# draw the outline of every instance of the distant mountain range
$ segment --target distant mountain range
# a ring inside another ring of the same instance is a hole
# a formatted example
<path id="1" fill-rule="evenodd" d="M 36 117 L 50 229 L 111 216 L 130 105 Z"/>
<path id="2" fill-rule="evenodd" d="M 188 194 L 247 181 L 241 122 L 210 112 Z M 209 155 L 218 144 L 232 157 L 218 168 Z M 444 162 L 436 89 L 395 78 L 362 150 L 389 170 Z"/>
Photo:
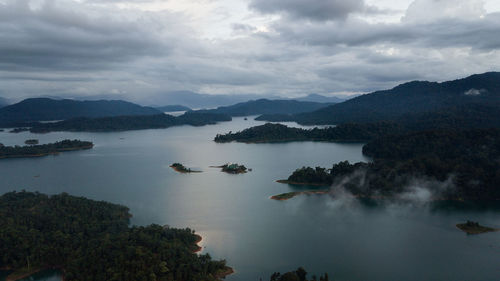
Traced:
<path id="1" fill-rule="evenodd" d="M 415 81 L 403 84 L 389 90 L 379 91 L 364 95 L 311 112 L 288 115 L 261 115 L 258 120 L 277 121 L 294 121 L 304 124 L 338 124 L 352 122 L 365 123 L 369 122 L 395 120 L 405 115 L 437 111 L 450 107 L 459 107 L 470 104 L 493 106 L 500 106 L 500 72 L 489 72 L 482 74 L 478 74 L 462 79 L 440 83 L 423 81 Z"/>
<path id="2" fill-rule="evenodd" d="M 181 105 L 165 105 L 167 106 L 155 107 L 155 108 L 163 112 L 172 112 L 187 111 L 191 111 L 192 109 L 188 107 Z"/>
<path id="3" fill-rule="evenodd" d="M 217 109 L 205 110 L 200 110 L 196 112 L 225 114 L 232 116 L 244 116 L 264 114 L 293 114 L 313 111 L 330 105 L 332 103 L 324 103 L 290 100 L 276 100 L 261 99 L 257 100 L 253 100 L 236 104 L 231 106 L 219 107 Z"/>
<path id="4" fill-rule="evenodd" d="M 313 102 L 322 103 L 339 103 L 343 102 L 347 100 L 346 98 L 341 98 L 333 96 L 331 97 L 321 95 L 317 94 L 310 94 L 304 97 L 297 98 L 294 100 L 303 101 Z"/>
<path id="5" fill-rule="evenodd" d="M 57 100 L 46 98 L 30 98 L 15 104 L 0 108 L 0 124 L 16 123 L 24 122 L 62 120 L 78 117 L 85 117 L 92 118 L 103 117 L 141 115 L 152 115 L 161 113 L 161 111 L 153 108 L 140 106 L 129 102 L 117 100 L 84 101 L 70 100 Z"/>

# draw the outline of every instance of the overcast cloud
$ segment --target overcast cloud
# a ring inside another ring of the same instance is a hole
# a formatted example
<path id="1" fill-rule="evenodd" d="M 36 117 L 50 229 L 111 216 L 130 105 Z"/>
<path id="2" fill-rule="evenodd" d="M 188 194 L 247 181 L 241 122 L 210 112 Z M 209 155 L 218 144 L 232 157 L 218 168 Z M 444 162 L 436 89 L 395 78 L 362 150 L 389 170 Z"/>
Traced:
<path id="1" fill-rule="evenodd" d="M 168 92 L 185 90 L 211 94 L 246 94 L 277 95 L 292 97 L 313 93 L 326 94 L 353 94 L 388 88 L 409 80 L 427 80 L 440 81 L 488 71 L 499 71 L 500 51 L 500 5 L 497 1 L 461 0 L 265 0 L 186 0 L 180 1 L 102 0 L 0 0 L 0 96 L 16 100 L 31 96 L 49 95 L 66 97 L 81 96 L 114 96 L 144 103 L 154 100 Z"/>

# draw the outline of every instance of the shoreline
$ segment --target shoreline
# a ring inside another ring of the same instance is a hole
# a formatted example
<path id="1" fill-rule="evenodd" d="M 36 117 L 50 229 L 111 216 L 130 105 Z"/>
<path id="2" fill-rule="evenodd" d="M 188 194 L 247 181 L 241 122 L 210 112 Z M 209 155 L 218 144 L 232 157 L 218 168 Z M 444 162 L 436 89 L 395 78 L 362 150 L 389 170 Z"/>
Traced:
<path id="1" fill-rule="evenodd" d="M 276 182 L 284 184 L 296 185 L 309 186 L 318 186 L 322 187 L 326 186 L 330 186 L 332 184 L 328 184 L 312 183 L 307 183 L 297 182 L 286 180 L 276 180 Z"/>
<path id="2" fill-rule="evenodd" d="M 228 266 L 225 266 L 225 269 L 216 273 L 215 272 L 215 277 L 220 280 L 224 279 L 225 277 L 234 273 L 235 272 L 233 268 Z M 195 235 L 197 239 L 195 242 L 197 249 L 193 250 L 193 253 L 197 254 L 198 253 L 202 251 L 203 249 L 204 248 L 199 245 L 198 245 L 203 239 L 203 237 L 202 236 L 198 234 L 193 234 Z"/>
<path id="3" fill-rule="evenodd" d="M 23 158 L 34 158 L 47 156 L 52 155 L 57 155 L 64 152 L 75 151 L 92 149 L 95 145 L 90 145 L 88 146 L 71 148 L 59 149 L 56 151 L 34 154 L 29 154 L 9 155 L 0 155 L 0 159 L 4 159 Z"/>
<path id="4" fill-rule="evenodd" d="M 11 273 L 6 277 L 5 281 L 17 281 L 31 276 L 41 271 L 49 269 L 50 268 L 37 268 L 26 272 L 24 271 L 15 271 Z"/>
<path id="5" fill-rule="evenodd" d="M 329 190 L 319 190 L 317 191 L 301 191 L 285 193 L 280 194 L 271 196 L 268 198 L 270 199 L 278 201 L 286 201 L 300 195 L 320 195 L 329 194 Z"/>

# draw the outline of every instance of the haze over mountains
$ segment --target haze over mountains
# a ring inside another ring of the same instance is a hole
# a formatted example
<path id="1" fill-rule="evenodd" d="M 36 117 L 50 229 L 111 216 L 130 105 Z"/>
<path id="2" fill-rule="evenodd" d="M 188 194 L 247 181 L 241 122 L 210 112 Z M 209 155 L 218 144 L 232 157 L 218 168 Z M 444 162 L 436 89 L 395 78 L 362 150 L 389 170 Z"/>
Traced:
<path id="1" fill-rule="evenodd" d="M 217 109 L 205 110 L 200 110 L 198 112 L 227 114 L 231 116 L 246 116 L 262 114 L 293 114 L 313 111 L 330 105 L 332 103 L 323 103 L 292 100 L 276 100 L 261 99 L 257 100 L 253 100 L 236 104 L 231 106 L 219 107 Z"/>
<path id="2" fill-rule="evenodd" d="M 497 107 L 500 103 L 500 72 L 489 72 L 488 73 L 473 75 L 463 79 L 439 83 L 435 82 L 419 81 L 408 82 L 389 90 L 379 91 L 364 95 L 311 112 L 292 115 L 265 115 L 258 118 L 258 120 L 277 121 L 296 121 L 303 124 L 337 124 L 349 122 L 358 122 L 362 123 L 389 120 L 394 120 L 408 114 L 422 113 L 442 110 L 446 108 L 459 107 L 472 104 Z"/>

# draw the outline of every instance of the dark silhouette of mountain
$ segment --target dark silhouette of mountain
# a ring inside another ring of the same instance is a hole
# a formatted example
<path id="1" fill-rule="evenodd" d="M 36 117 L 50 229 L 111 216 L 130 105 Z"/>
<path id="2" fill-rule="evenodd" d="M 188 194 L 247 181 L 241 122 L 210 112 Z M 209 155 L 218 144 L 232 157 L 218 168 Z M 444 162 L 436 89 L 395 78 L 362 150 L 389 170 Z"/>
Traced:
<path id="1" fill-rule="evenodd" d="M 357 97 L 344 102 L 326 107 L 313 112 L 296 114 L 291 116 L 261 116 L 258 120 L 279 121 L 296 121 L 302 124 L 338 124 L 350 122 L 359 122 L 363 123 L 370 122 L 394 120 L 408 114 L 438 111 L 448 107 L 476 104 L 494 106 L 500 106 L 500 72 L 490 72 L 470 76 L 466 78 L 442 83 L 422 81 L 415 81 L 402 84 L 390 90 L 379 91 Z"/>
<path id="2" fill-rule="evenodd" d="M 334 96 L 330 97 L 317 94 L 310 94 L 304 97 L 297 98 L 294 100 L 303 101 L 313 102 L 324 103 L 341 103 L 348 99 L 346 99 Z"/>
<path id="3" fill-rule="evenodd" d="M 236 104 L 231 106 L 219 107 L 217 109 L 205 110 L 199 110 L 198 112 L 214 113 L 227 114 L 231 116 L 245 116 L 263 114 L 292 114 L 313 111 L 330 105 L 326 103 L 309 102 L 292 100 L 276 100 L 260 99 L 258 100 L 253 100 Z"/>
<path id="4" fill-rule="evenodd" d="M 165 105 L 167 106 L 155 107 L 155 108 L 163 112 L 170 112 L 185 111 L 189 111 L 193 110 L 188 107 L 181 105 Z"/>
<path id="5" fill-rule="evenodd" d="M 9 105 L 8 101 L 4 98 L 0 97 L 0 108 L 4 107 L 8 105 Z"/>
<path id="6" fill-rule="evenodd" d="M 153 108 L 140 106 L 129 102 L 118 100 L 80 101 L 66 99 L 62 100 L 57 100 L 46 98 L 31 98 L 20 102 L 0 109 L 0 124 L 40 121 L 63 120 L 71 118 L 82 117 L 92 118 L 118 116 L 126 115 L 130 116 L 135 115 L 152 115 L 162 113 L 158 110 Z"/>

